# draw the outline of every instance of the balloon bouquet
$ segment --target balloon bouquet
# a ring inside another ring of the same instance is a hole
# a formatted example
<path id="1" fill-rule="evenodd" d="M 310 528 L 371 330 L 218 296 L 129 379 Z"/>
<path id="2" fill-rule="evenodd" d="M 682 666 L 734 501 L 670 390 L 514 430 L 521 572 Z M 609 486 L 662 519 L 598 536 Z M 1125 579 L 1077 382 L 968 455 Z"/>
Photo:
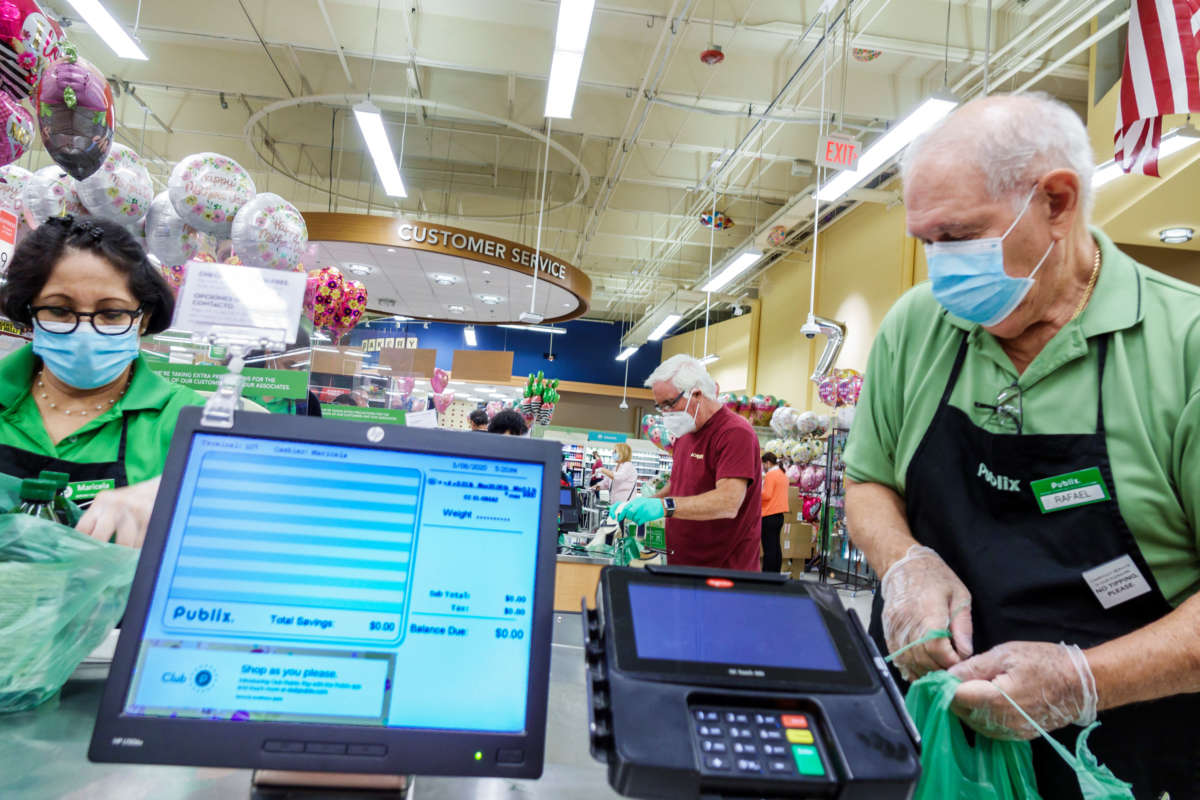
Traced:
<path id="1" fill-rule="evenodd" d="M 536 424 L 549 425 L 560 397 L 557 389 L 560 383 L 558 379 L 546 380 L 543 371 L 529 375 L 528 379 L 519 408 L 528 425 Z"/>

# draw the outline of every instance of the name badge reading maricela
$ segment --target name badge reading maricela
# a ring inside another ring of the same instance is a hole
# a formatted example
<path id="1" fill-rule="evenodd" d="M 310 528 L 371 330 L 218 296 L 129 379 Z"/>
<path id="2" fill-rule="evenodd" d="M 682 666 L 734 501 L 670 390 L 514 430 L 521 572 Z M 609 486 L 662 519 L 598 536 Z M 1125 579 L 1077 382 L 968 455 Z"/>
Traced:
<path id="1" fill-rule="evenodd" d="M 1030 486 L 1038 502 L 1043 514 L 1075 507 L 1109 500 L 1110 496 L 1099 468 L 1094 467 L 1030 482 Z"/>

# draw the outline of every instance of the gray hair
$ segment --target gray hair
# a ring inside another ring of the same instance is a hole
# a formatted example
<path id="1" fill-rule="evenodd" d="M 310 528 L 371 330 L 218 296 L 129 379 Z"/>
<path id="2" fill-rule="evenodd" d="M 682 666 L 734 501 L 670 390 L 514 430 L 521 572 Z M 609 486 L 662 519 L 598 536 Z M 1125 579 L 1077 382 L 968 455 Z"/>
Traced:
<path id="1" fill-rule="evenodd" d="M 904 152 L 900 163 L 902 179 L 906 180 L 928 146 L 936 147 L 952 139 L 965 143 L 969 161 L 985 175 L 987 193 L 994 199 L 1010 199 L 1016 208 L 1021 203 L 1035 180 L 1049 170 L 1064 168 L 1075 172 L 1080 178 L 1082 214 L 1085 223 L 1089 220 L 1094 200 L 1093 189 L 1094 156 L 1087 130 L 1079 116 L 1067 105 L 1043 92 L 991 96 L 968 103 L 916 139 Z M 981 102 L 989 104 L 985 109 L 975 108 L 979 119 L 969 125 L 955 124 L 956 117 Z"/>
<path id="2" fill-rule="evenodd" d="M 679 392 L 690 392 L 698 388 L 706 398 L 716 399 L 717 395 L 716 383 L 700 361 L 688 355 L 678 354 L 662 362 L 645 381 L 644 386 L 651 387 L 658 382 L 670 382 Z"/>

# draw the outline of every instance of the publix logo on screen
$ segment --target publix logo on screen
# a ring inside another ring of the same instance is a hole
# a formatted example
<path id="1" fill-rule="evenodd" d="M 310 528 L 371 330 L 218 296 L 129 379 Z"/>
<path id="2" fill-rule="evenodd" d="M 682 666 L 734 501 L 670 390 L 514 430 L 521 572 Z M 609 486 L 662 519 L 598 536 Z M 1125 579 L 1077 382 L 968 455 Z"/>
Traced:
<path id="1" fill-rule="evenodd" d="M 982 477 L 992 486 L 1000 491 L 1020 492 L 1020 481 L 1007 476 L 994 474 L 990 470 L 984 463 L 980 462 L 977 473 L 977 477 Z"/>

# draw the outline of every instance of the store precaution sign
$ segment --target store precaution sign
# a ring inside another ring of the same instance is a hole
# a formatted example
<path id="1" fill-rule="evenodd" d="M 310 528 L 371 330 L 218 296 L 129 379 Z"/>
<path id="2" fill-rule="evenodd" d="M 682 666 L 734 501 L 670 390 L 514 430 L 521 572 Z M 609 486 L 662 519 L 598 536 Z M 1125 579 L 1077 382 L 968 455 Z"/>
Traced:
<path id="1" fill-rule="evenodd" d="M 856 168 L 861 149 L 861 143 L 852 137 L 840 134 L 831 134 L 820 140 L 818 155 L 818 162 L 825 167 L 838 170 L 852 170 Z"/>
<path id="2" fill-rule="evenodd" d="M 405 410 L 349 406 L 333 404 L 322 404 L 321 413 L 323 418 L 404 425 L 406 421 L 406 414 Z"/>
<path id="3" fill-rule="evenodd" d="M 588 431 L 588 441 L 603 442 L 619 443 L 627 441 L 627 435 L 622 433 L 607 432 L 601 431 Z"/>
<path id="4" fill-rule="evenodd" d="M 302 371 L 255 368 L 244 368 L 243 396 L 250 398 L 269 397 L 280 399 L 305 399 L 308 392 L 308 375 Z M 215 391 L 220 376 L 228 372 L 226 367 L 208 364 L 173 364 L 163 361 L 146 361 L 150 368 L 166 380 L 200 391 Z"/>
<path id="5" fill-rule="evenodd" d="M 5 209 L 0 209 L 0 276 L 5 272 L 15 249 L 15 244 L 18 222 L 16 215 L 12 211 Z"/>

